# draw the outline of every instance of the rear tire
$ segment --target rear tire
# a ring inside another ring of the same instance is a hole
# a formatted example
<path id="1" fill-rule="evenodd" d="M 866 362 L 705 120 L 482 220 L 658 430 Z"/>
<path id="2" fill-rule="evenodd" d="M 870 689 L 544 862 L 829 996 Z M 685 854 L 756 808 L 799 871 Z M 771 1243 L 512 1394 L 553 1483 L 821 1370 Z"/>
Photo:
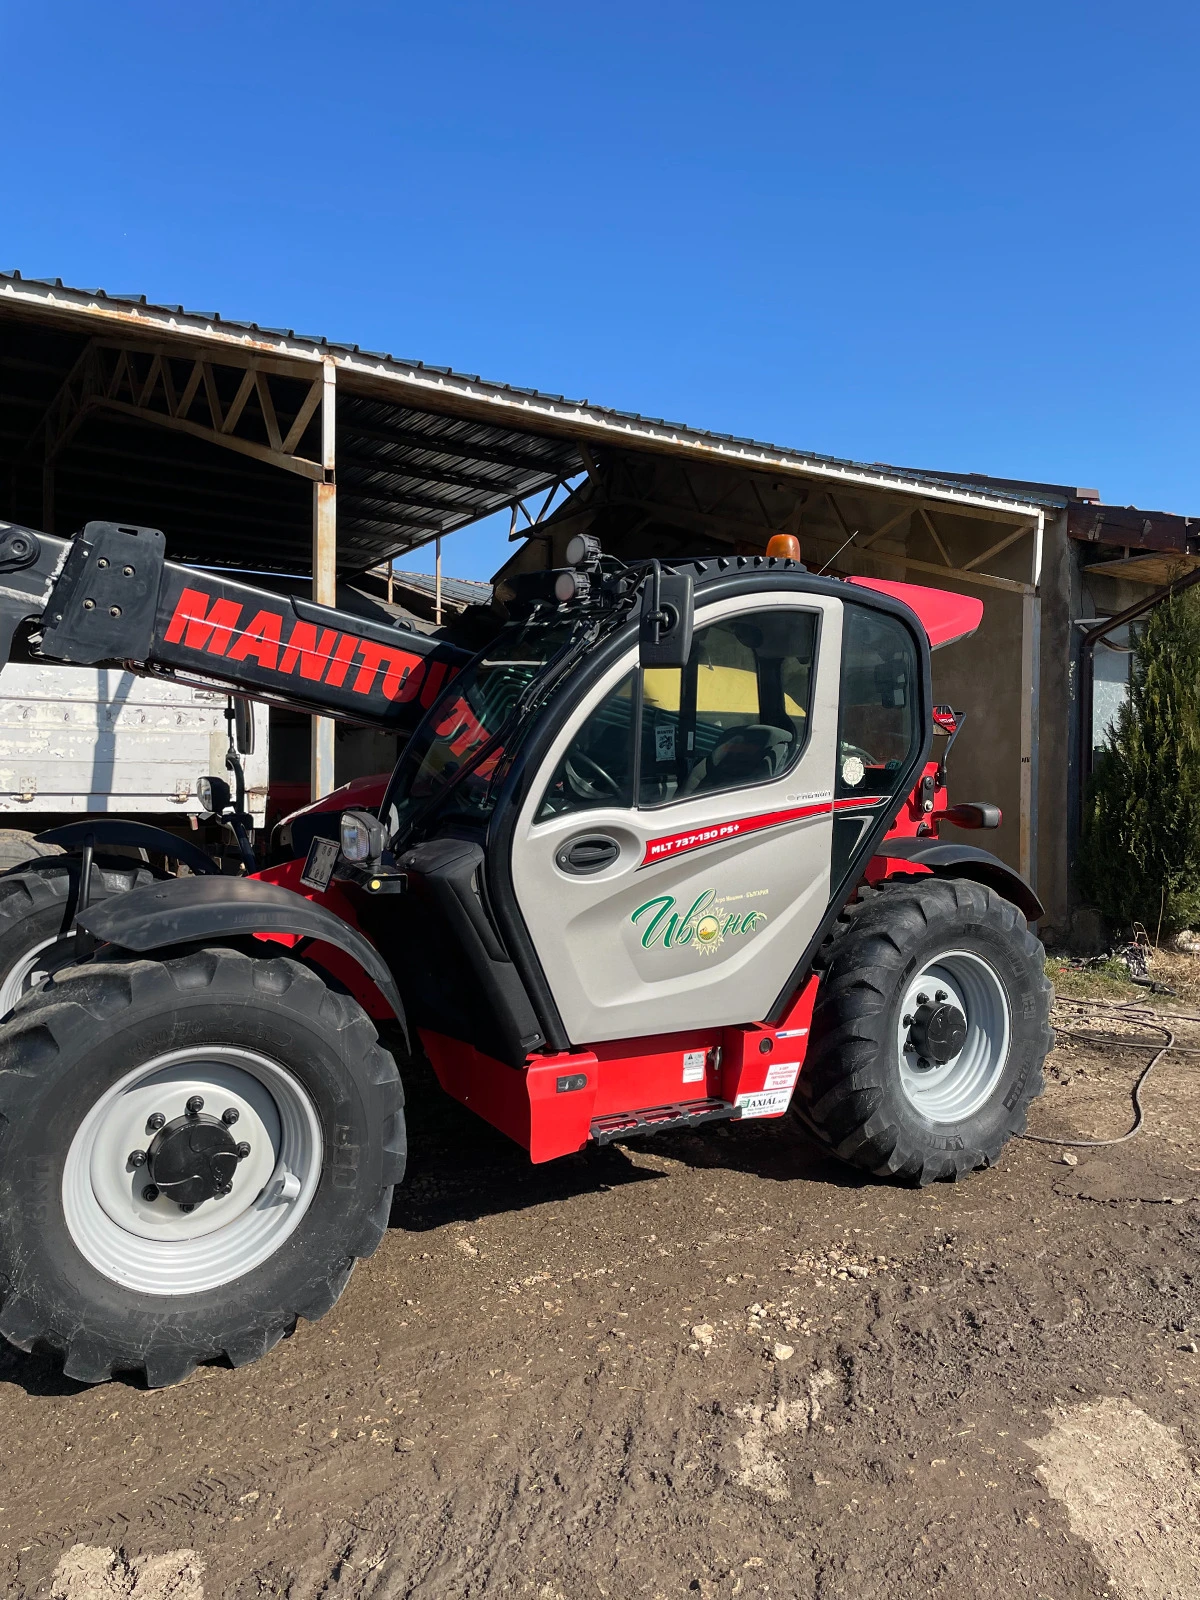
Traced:
<path id="1" fill-rule="evenodd" d="M 0 874 L 30 861 L 64 854 L 62 846 L 39 842 L 34 834 L 26 830 L 0 828 Z"/>
<path id="2" fill-rule="evenodd" d="M 0 1018 L 6 1018 L 23 995 L 75 960 L 75 935 L 71 930 L 77 904 L 80 858 L 60 853 L 27 863 L 26 868 L 0 876 Z M 94 866 L 89 893 L 92 904 L 156 881 L 149 868 L 130 864 Z"/>
<path id="3" fill-rule="evenodd" d="M 406 1154 L 402 1091 L 394 1058 L 379 1045 L 374 1026 L 357 1003 L 290 958 L 254 958 L 226 947 L 166 960 L 96 961 L 70 969 L 21 1004 L 0 1031 L 0 1333 L 22 1350 L 46 1349 L 61 1357 L 66 1375 L 84 1382 L 104 1381 L 117 1371 L 143 1371 L 151 1388 L 177 1382 L 203 1361 L 225 1356 L 236 1366 L 261 1357 L 304 1316 L 315 1321 L 335 1304 L 358 1257 L 371 1254 L 382 1238 Z M 166 1161 L 150 1147 L 187 1121 L 186 1103 L 199 1098 L 208 1137 L 220 1143 L 230 1109 L 240 1111 L 230 1138 L 246 1136 L 247 1154 L 229 1158 L 228 1183 L 191 1205 L 177 1204 L 162 1187 Z"/>
<path id="4" fill-rule="evenodd" d="M 797 1109 L 810 1128 L 843 1159 L 866 1170 L 923 1185 L 992 1164 L 1009 1138 L 1024 1130 L 1028 1105 L 1043 1091 L 1042 1064 L 1053 1041 L 1048 1019 L 1052 989 L 1044 973 L 1044 951 L 1017 907 L 979 883 L 931 878 L 902 881 L 866 891 L 846 912 L 825 948 L 808 1056 L 797 1085 Z M 922 1001 L 946 1005 L 949 1030 L 930 1046 L 917 1014 Z"/>

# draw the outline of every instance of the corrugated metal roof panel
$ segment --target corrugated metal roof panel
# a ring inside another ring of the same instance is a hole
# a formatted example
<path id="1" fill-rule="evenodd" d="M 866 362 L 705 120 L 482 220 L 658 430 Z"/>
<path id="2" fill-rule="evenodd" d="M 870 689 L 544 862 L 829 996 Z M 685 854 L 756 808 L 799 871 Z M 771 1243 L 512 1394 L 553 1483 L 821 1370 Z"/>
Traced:
<path id="1" fill-rule="evenodd" d="M 383 375 L 405 380 L 432 378 L 479 389 L 479 399 L 501 402 L 508 396 L 544 408 L 568 407 L 579 426 L 605 426 L 664 445 L 720 446 L 724 458 L 766 465 L 783 465 L 899 492 L 926 493 L 936 498 L 1013 511 L 1046 503 L 1032 491 L 1002 491 L 977 479 L 835 457 L 654 418 L 507 383 L 492 383 L 447 367 L 362 351 L 357 346 L 314 335 L 280 334 L 252 323 L 150 303 L 145 296 L 111 295 L 101 289 L 83 290 L 65 287 L 60 279 L 25 278 L 15 271 L 0 274 L 0 296 L 7 285 L 12 292 L 44 289 L 68 297 L 58 308 L 83 310 L 87 298 L 183 320 L 187 325 L 175 331 L 203 336 L 206 324 L 218 324 L 222 336 L 241 334 L 287 341 L 293 347 L 281 353 L 342 356 L 347 362 L 374 361 Z M 441 390 L 442 404 L 452 396 Z"/>

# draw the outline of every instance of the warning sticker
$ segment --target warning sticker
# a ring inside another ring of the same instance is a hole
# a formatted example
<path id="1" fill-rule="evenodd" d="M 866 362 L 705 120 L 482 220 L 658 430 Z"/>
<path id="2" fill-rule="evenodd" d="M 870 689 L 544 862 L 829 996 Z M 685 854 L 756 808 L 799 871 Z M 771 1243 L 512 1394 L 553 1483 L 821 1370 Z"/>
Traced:
<path id="1" fill-rule="evenodd" d="M 655 726 L 654 732 L 655 738 L 655 750 L 656 760 L 661 761 L 674 760 L 676 752 L 676 731 L 673 725 L 660 725 Z"/>
<path id="2" fill-rule="evenodd" d="M 704 1082 L 707 1054 L 705 1050 L 683 1052 L 683 1070 L 682 1079 L 683 1083 Z"/>
<path id="3" fill-rule="evenodd" d="M 776 1062 L 769 1065 L 764 1085 L 764 1090 L 776 1090 L 785 1089 L 790 1092 L 794 1087 L 798 1076 L 800 1066 L 800 1062 Z"/>
<path id="4" fill-rule="evenodd" d="M 740 1110 L 742 1119 L 782 1114 L 788 1107 L 791 1096 L 791 1089 L 737 1095 L 735 1103 Z"/>

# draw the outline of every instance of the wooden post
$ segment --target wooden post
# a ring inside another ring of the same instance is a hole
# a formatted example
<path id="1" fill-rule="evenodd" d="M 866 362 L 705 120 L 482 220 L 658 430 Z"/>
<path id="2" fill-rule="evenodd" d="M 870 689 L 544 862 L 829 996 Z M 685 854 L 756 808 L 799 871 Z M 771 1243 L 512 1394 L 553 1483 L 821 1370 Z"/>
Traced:
<path id="1" fill-rule="evenodd" d="M 321 416 L 323 481 L 314 482 L 314 510 L 312 568 L 313 581 L 312 596 L 317 604 L 336 606 L 336 570 L 337 566 L 335 452 L 336 396 L 336 367 L 331 359 L 324 359 Z M 335 788 L 335 721 L 329 718 L 312 717 L 310 790 L 313 801 L 329 794 Z"/>
<path id="2" fill-rule="evenodd" d="M 1019 868 L 1027 882 L 1036 890 L 1037 876 L 1038 724 L 1040 709 L 1040 637 L 1041 607 L 1040 598 L 1034 594 L 1022 595 L 1020 721 L 1020 821 Z"/>
<path id="3" fill-rule="evenodd" d="M 442 574 L 441 535 L 436 538 L 435 547 L 435 623 L 440 627 L 442 620 Z"/>

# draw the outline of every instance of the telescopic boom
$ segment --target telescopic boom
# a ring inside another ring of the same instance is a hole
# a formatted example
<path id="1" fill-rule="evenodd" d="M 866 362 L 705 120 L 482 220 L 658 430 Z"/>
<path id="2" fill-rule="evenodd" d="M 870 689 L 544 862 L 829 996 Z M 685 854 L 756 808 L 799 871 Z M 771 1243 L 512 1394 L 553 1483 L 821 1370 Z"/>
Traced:
<path id="1" fill-rule="evenodd" d="M 0 521 L 0 666 L 15 656 L 73 665 L 118 666 L 137 673 L 194 681 L 311 712 L 397 732 L 410 732 L 469 653 L 443 640 L 364 619 L 344 611 L 285 596 L 166 560 L 164 535 L 157 530 L 109 522 L 91 522 L 71 541 Z"/>

